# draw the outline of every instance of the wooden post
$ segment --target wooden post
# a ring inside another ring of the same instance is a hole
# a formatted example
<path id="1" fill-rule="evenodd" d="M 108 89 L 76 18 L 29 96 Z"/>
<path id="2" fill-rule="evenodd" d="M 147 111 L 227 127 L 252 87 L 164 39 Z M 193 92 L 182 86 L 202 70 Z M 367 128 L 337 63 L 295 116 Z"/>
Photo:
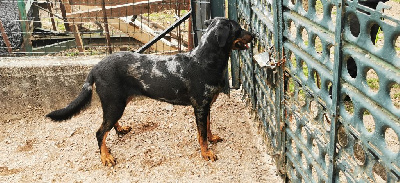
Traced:
<path id="1" fill-rule="evenodd" d="M 47 7 L 50 13 L 50 16 L 53 30 L 56 31 L 57 31 L 57 29 L 55 23 L 53 14 L 52 9 L 52 2 L 51 2 L 48 0 L 46 0 L 47 4 Z"/>
<path id="2" fill-rule="evenodd" d="M 71 30 L 74 34 L 76 42 L 77 47 L 79 52 L 83 53 L 84 51 L 83 42 L 78 28 L 76 24 L 72 24 L 71 26 L 70 24 L 70 28 Z"/>
<path id="3" fill-rule="evenodd" d="M 110 38 L 109 29 L 107 17 L 107 13 L 105 7 L 105 0 L 102 0 L 102 8 L 104 21 L 104 25 L 106 33 L 107 49 L 109 54 L 111 54 L 112 53 L 111 42 Z"/>
<path id="4" fill-rule="evenodd" d="M 84 51 L 83 42 L 78 28 L 77 25 L 72 22 L 73 23 L 69 25 L 70 30 L 74 33 L 75 38 L 77 47 L 79 51 L 79 52 L 83 53 Z M 71 13 L 72 11 L 71 5 L 69 4 L 69 0 L 62 0 L 62 4 L 64 5 L 65 11 L 67 13 Z M 67 16 L 65 17 L 68 23 L 70 21 Z"/>
<path id="5" fill-rule="evenodd" d="M 70 28 L 66 15 L 66 9 L 64 4 L 62 0 L 59 0 L 60 4 L 61 13 L 63 18 L 65 30 L 68 32 L 72 31 L 70 29 Z"/>
<path id="6" fill-rule="evenodd" d="M 11 53 L 12 53 L 12 48 L 10 42 L 6 33 L 5 32 L 1 19 L 0 20 L 0 30 L 4 41 L 8 49 L 8 52 Z"/>

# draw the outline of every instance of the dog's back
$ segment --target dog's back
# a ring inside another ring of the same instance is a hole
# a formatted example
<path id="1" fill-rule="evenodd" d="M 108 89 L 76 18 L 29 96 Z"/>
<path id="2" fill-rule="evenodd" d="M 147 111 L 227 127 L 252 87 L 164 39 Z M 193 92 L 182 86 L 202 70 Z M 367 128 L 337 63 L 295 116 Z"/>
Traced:
<path id="1" fill-rule="evenodd" d="M 190 105 L 188 93 L 190 87 L 193 71 L 199 68 L 193 61 L 188 53 L 170 56 L 156 55 L 140 54 L 132 52 L 121 52 L 110 55 L 93 68 L 95 81 L 97 90 L 102 90 L 102 83 L 118 82 L 119 89 L 113 92 L 119 92 L 119 95 L 127 96 L 143 95 L 155 99 L 181 105 Z"/>

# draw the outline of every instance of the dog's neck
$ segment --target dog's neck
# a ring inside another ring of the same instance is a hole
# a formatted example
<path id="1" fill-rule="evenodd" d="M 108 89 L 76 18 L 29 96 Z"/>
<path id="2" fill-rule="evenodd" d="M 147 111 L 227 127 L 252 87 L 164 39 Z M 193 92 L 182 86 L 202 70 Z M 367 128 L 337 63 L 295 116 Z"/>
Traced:
<path id="1" fill-rule="evenodd" d="M 211 68 L 209 69 L 214 69 L 221 73 L 226 69 L 230 54 L 231 50 L 231 48 L 229 44 L 228 45 L 223 47 L 219 47 L 215 40 L 210 40 L 210 36 L 209 39 L 202 39 L 199 44 L 191 53 L 191 54 L 199 64 L 206 65 L 206 67 Z M 204 34 L 203 37 L 207 37 Z"/>
<path id="2" fill-rule="evenodd" d="M 199 46 L 195 48 L 192 52 L 192 54 L 196 61 L 200 64 L 205 65 L 209 68 L 217 69 L 218 71 L 222 71 L 226 68 L 229 57 L 229 50 L 228 52 L 224 50 L 224 49 L 217 46 L 203 46 L 199 45 Z"/>

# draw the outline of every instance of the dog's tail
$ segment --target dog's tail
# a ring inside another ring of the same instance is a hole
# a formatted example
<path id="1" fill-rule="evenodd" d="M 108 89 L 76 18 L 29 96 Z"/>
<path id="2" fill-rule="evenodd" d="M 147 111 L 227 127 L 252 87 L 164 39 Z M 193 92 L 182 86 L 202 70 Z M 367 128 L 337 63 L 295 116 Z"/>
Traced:
<path id="1" fill-rule="evenodd" d="M 64 108 L 57 110 L 53 111 L 45 116 L 48 117 L 54 121 L 61 121 L 69 119 L 75 115 L 79 114 L 79 112 L 83 110 L 90 104 L 92 97 L 92 88 L 94 81 L 92 70 L 88 75 L 81 91 L 77 98 L 72 101 L 69 105 Z"/>

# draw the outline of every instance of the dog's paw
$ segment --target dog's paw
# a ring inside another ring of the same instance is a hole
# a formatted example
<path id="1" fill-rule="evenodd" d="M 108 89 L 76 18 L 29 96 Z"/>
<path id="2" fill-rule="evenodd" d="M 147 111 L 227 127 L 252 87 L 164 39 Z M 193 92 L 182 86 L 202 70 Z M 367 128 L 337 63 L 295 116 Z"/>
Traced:
<path id="1" fill-rule="evenodd" d="M 211 160 L 213 162 L 217 160 L 217 156 L 215 155 L 213 151 L 209 150 L 203 152 L 202 150 L 201 154 L 204 160 L 205 159 L 206 161 Z"/>
<path id="2" fill-rule="evenodd" d="M 212 135 L 212 136 L 208 138 L 208 141 L 211 143 L 215 143 L 223 141 L 224 140 L 220 137 L 216 135 Z"/>
<path id="3" fill-rule="evenodd" d="M 101 155 L 101 158 L 102 164 L 106 166 L 111 167 L 115 165 L 116 165 L 116 161 L 115 160 L 111 154 L 103 154 L 105 155 Z"/>
<path id="4" fill-rule="evenodd" d="M 129 126 L 121 126 L 120 128 L 116 129 L 118 135 L 121 136 L 122 136 L 130 132 L 132 128 Z"/>

